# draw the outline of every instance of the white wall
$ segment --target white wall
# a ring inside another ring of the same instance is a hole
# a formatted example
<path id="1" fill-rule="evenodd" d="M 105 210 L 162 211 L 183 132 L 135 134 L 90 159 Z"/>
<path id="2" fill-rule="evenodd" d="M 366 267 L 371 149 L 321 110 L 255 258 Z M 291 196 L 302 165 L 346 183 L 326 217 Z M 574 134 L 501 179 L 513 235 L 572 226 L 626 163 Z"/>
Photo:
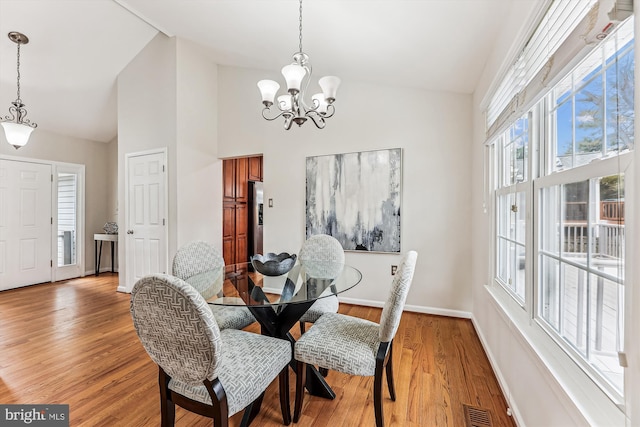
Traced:
<path id="1" fill-rule="evenodd" d="M 176 40 L 159 34 L 135 57 L 120 74 L 117 81 L 118 99 L 118 199 L 121 203 L 119 214 L 120 222 L 119 233 L 120 249 L 118 254 L 119 262 L 119 289 L 125 288 L 129 290 L 133 287 L 133 283 L 126 283 L 127 273 L 126 255 L 125 180 L 125 158 L 127 154 L 158 148 L 166 148 L 168 160 L 167 170 L 168 176 L 168 226 L 169 236 L 168 247 L 173 248 L 176 244 L 176 180 L 172 178 L 176 169 L 176 59 Z"/>
<path id="2" fill-rule="evenodd" d="M 419 254 L 414 281 L 407 302 L 409 309 L 467 316 L 471 308 L 470 269 L 470 193 L 471 96 L 430 92 L 421 90 L 372 85 L 344 79 L 338 94 L 335 116 L 327 121 L 326 129 L 319 130 L 310 122 L 299 128 L 295 124 L 290 131 L 284 130 L 281 119 L 270 123 L 262 118 L 260 96 L 255 82 L 266 77 L 280 81 L 278 70 L 262 71 L 219 66 L 219 113 L 218 152 L 221 157 L 235 157 L 262 153 L 264 157 L 264 198 L 274 200 L 274 208 L 264 208 L 264 251 L 287 251 L 297 253 L 305 238 L 305 158 L 309 156 L 400 147 L 403 151 L 403 181 L 401 215 L 401 251 L 417 250 Z M 344 300 L 366 304 L 381 305 L 386 299 L 391 279 L 390 266 L 399 262 L 401 255 L 347 252 L 347 261 L 361 269 L 364 282 L 342 296 Z"/>
<path id="3" fill-rule="evenodd" d="M 470 204 L 472 224 L 472 261 L 473 320 L 505 393 L 508 402 L 514 411 L 520 426 L 561 427 L 594 425 L 609 426 L 640 425 L 640 409 L 637 397 L 640 393 L 639 369 L 640 361 L 637 336 L 633 335 L 627 344 L 628 354 L 632 360 L 629 377 L 637 380 L 627 382 L 628 418 L 625 425 L 624 417 L 607 398 L 600 393 L 592 382 L 579 379 L 585 376 L 564 356 L 554 357 L 552 345 L 545 349 L 538 344 L 548 340 L 546 336 L 535 335 L 539 331 L 522 311 L 522 318 L 510 319 L 499 305 L 503 302 L 493 298 L 487 286 L 491 283 L 491 269 L 492 259 L 490 242 L 492 238 L 490 207 L 486 214 L 483 210 L 483 145 L 485 138 L 484 99 L 491 90 L 495 78 L 500 75 L 506 58 L 512 58 L 513 44 L 520 46 L 527 31 L 527 18 L 530 14 L 532 3 L 512 2 L 511 14 L 506 14 L 505 26 L 490 60 L 476 89 L 473 100 L 473 142 L 471 147 L 472 169 L 470 185 L 473 196 Z M 638 324 L 640 301 L 640 296 L 635 292 L 634 300 L 627 299 L 628 308 L 636 307 L 633 324 Z M 638 180 L 636 176 L 632 186 L 627 187 L 627 196 L 640 198 Z M 636 271 L 630 283 L 638 283 L 640 273 Z M 635 229 L 636 242 L 640 241 L 640 234 Z M 636 243 L 636 254 L 640 252 L 640 244 Z M 640 153 L 636 150 L 636 162 L 640 157 Z M 534 344 L 538 349 L 539 353 L 534 352 Z"/>
<path id="4" fill-rule="evenodd" d="M 207 240 L 221 247 L 222 239 L 222 163 L 217 157 L 217 66 L 203 48 L 189 41 L 170 38 L 160 34 L 153 39 L 118 77 L 118 162 L 119 200 L 124 201 L 125 163 L 125 154 L 159 148 L 167 148 L 168 211 L 167 228 L 169 233 L 167 271 L 171 270 L 171 261 L 178 247 L 192 240 Z M 134 283 L 126 283 L 125 261 L 126 249 L 123 244 L 120 253 L 120 289 L 130 290 Z M 126 221 L 123 202 L 118 215 L 123 226 Z M 123 242 L 126 235 L 121 227 L 120 234 Z"/>
<path id="5" fill-rule="evenodd" d="M 0 155 L 13 156 L 57 162 L 85 164 L 85 226 L 84 243 L 85 251 L 84 266 L 85 272 L 91 272 L 95 270 L 93 233 L 103 233 L 102 229 L 106 221 L 110 220 L 106 182 L 109 174 L 108 163 L 104 161 L 108 151 L 108 144 L 60 135 L 37 128 L 31 135 L 29 143 L 17 151 L 5 141 L 4 131 L 0 131 Z M 110 257 L 109 250 L 103 251 L 102 266 L 110 266 Z"/>
<path id="6" fill-rule="evenodd" d="M 217 65 L 203 48 L 187 40 L 177 39 L 177 139 L 176 174 L 177 248 L 193 240 L 204 240 L 212 243 L 222 250 L 222 162 L 217 156 Z"/>

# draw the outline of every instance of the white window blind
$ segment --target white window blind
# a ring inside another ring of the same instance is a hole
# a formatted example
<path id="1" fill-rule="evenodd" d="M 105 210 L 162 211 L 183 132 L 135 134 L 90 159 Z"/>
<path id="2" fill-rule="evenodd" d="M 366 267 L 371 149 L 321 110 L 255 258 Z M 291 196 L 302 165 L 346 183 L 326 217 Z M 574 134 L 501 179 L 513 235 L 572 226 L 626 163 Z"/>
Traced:
<path id="1" fill-rule="evenodd" d="M 513 109 L 517 103 L 517 96 L 523 89 L 537 74 L 593 7 L 597 0 L 554 0 L 529 40 L 512 66 L 508 71 L 489 103 L 487 110 L 487 128 L 490 128 L 505 109 Z"/>

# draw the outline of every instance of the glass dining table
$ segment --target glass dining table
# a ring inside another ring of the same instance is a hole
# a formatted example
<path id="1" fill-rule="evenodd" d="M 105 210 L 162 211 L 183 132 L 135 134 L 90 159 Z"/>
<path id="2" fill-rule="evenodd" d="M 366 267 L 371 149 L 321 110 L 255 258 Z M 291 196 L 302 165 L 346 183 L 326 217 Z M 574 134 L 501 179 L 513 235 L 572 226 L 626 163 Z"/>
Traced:
<path id="1" fill-rule="evenodd" d="M 362 279 L 361 271 L 347 264 L 323 261 L 299 261 L 286 275 L 270 276 L 259 273 L 250 262 L 223 266 L 219 268 L 202 272 L 185 279 L 203 295 L 209 304 L 227 306 L 246 307 L 260 324 L 262 334 L 288 340 L 294 345 L 295 340 L 290 331 L 312 304 L 322 298 L 332 297 L 356 286 Z M 335 394 L 318 370 L 312 366 L 307 366 L 306 387 L 310 394 L 333 399 Z M 296 365 L 293 358 L 290 365 L 295 371 Z"/>

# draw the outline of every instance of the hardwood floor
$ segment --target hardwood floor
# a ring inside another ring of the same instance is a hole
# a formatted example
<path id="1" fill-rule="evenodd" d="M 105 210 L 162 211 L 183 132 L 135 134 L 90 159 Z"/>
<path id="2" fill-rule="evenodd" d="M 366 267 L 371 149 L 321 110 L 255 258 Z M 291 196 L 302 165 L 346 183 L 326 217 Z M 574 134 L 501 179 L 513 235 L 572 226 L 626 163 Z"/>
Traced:
<path id="1" fill-rule="evenodd" d="M 129 295 L 116 292 L 118 276 L 104 273 L 97 276 L 0 292 L 0 404 L 69 404 L 71 426 L 156 426 L 160 424 L 157 368 L 144 351 L 134 331 L 129 311 Z M 391 403 L 385 390 L 384 414 L 386 426 L 440 426 L 461 427 L 466 426 L 463 403 L 489 411 L 494 426 L 514 426 L 513 420 L 506 415 L 506 403 L 470 320 L 405 312 L 394 345 L 394 366 L 397 400 Z M 330 372 L 327 379 L 337 396 L 334 401 L 306 395 L 300 426 L 374 426 L 374 416 L 372 392 L 373 378 L 356 377 Z M 268 389 L 259 415 L 251 426 L 281 426 L 277 380 Z M 211 426 L 210 420 L 176 408 L 176 426 Z M 346 314 L 379 321 L 380 309 L 341 304 L 340 311 Z M 241 414 L 235 414 L 230 423 L 233 427 L 240 424 Z M 294 399 L 294 380 L 291 378 L 291 399 Z M 257 324 L 247 329 L 257 331 Z"/>

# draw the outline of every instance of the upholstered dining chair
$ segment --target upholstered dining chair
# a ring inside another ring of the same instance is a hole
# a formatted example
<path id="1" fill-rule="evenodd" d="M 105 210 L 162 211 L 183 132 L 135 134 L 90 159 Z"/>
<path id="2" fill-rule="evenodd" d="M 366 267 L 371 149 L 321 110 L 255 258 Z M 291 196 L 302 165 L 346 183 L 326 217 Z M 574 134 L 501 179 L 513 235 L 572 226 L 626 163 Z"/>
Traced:
<path id="1" fill-rule="evenodd" d="M 174 257 L 172 267 L 172 274 L 177 277 L 186 280 L 195 275 L 209 271 L 220 271 L 221 275 L 218 277 L 219 283 L 206 283 L 205 286 L 197 286 L 196 288 L 201 294 L 206 299 L 211 297 L 221 289 L 224 278 L 224 260 L 221 254 L 214 246 L 207 242 L 201 241 L 193 241 L 179 248 Z M 255 317 L 251 314 L 248 308 L 240 306 L 236 307 L 210 304 L 210 308 L 213 313 L 218 325 L 220 329 L 242 329 L 256 321 Z"/>
<path id="2" fill-rule="evenodd" d="M 136 332 L 146 351 L 159 368 L 159 382 L 161 402 L 161 426 L 173 426 L 175 421 L 175 404 L 200 415 L 212 418 L 214 427 L 227 426 L 229 417 L 244 409 L 242 425 L 247 426 L 259 412 L 265 390 L 274 379 L 279 376 L 280 403 L 284 424 L 290 424 L 288 373 L 291 356 L 291 345 L 289 341 L 233 329 L 220 330 L 206 301 L 193 287 L 177 277 L 163 274 L 144 276 L 136 282 L 131 293 L 130 310 Z"/>
<path id="3" fill-rule="evenodd" d="M 392 361 L 392 350 L 393 340 L 398 328 L 406 299 L 413 277 L 418 252 L 409 251 L 405 255 L 393 280 L 389 296 L 381 313 L 380 324 L 363 319 L 336 313 L 326 313 L 317 320 L 312 328 L 300 337 L 294 346 L 294 357 L 296 361 L 296 394 L 294 422 L 299 420 L 303 404 L 306 364 L 311 364 L 351 375 L 366 376 L 374 376 L 374 403 L 376 427 L 383 427 L 382 381 L 385 370 L 391 400 L 395 401 Z"/>
<path id="4" fill-rule="evenodd" d="M 344 264 L 345 258 L 344 251 L 341 244 L 338 240 L 331 236 L 322 234 L 312 236 L 304 242 L 298 256 L 299 263 L 307 268 L 307 273 L 317 277 L 323 277 L 329 279 L 337 277 L 341 271 L 340 265 Z M 337 313 L 339 306 L 338 297 L 334 295 L 319 299 L 314 303 L 300 319 L 300 327 L 301 333 L 305 333 L 305 323 L 313 323 L 325 313 Z M 308 261 L 314 261 L 317 263 L 305 263 Z M 328 262 L 323 265 L 322 262 Z"/>

